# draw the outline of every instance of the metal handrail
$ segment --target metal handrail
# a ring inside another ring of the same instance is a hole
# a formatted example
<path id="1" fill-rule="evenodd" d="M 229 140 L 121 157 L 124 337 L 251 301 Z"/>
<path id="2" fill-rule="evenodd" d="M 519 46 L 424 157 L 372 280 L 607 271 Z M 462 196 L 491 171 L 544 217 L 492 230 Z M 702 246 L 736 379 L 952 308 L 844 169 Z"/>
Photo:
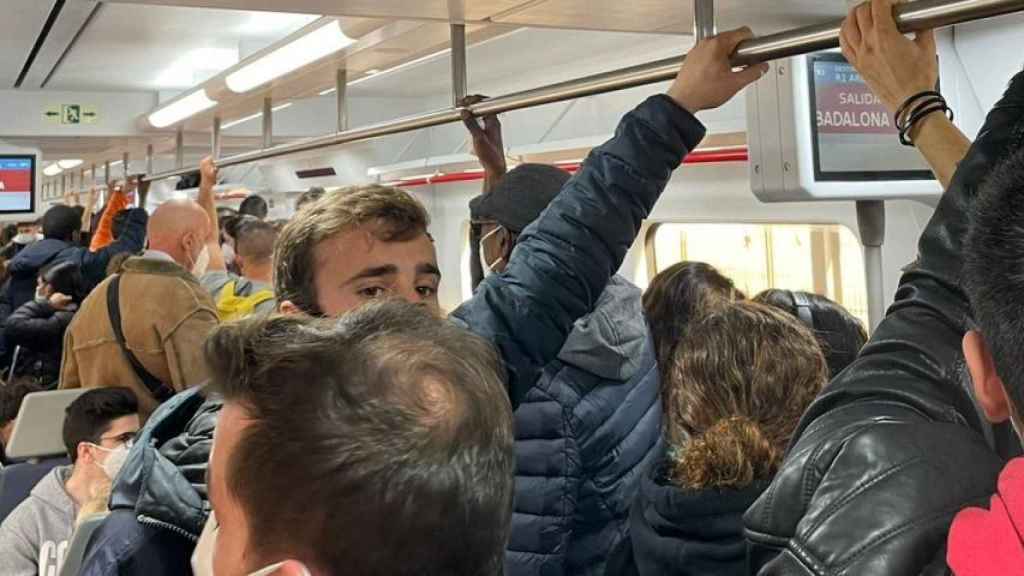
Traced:
<path id="1" fill-rule="evenodd" d="M 476 116 L 501 113 L 641 86 L 674 79 L 684 57 L 677 57 L 568 81 L 491 99 L 463 108 L 454 107 L 306 139 L 218 159 L 219 167 L 233 166 L 451 123 L 460 121 L 464 109 Z M 895 7 L 896 22 L 901 32 L 914 32 L 1024 11 L 1024 0 L 919 0 Z M 842 19 L 825 24 L 805 27 L 752 39 L 740 44 L 731 60 L 738 67 L 838 47 Z M 194 173 L 196 168 L 174 170 L 147 176 L 147 182 Z"/>

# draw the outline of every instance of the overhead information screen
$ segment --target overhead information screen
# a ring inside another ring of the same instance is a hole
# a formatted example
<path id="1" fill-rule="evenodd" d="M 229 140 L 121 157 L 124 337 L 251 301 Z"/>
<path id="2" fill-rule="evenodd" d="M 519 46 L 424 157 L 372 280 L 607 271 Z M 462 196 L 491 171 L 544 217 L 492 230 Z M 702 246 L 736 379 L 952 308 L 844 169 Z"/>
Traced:
<path id="1" fill-rule="evenodd" d="M 0 155 L 0 213 L 30 213 L 34 211 L 35 185 L 35 156 L 29 155 L 14 156 L 10 155 Z"/>
<path id="2" fill-rule="evenodd" d="M 825 53 L 809 57 L 809 64 L 812 138 L 815 181 L 866 181 L 931 180 L 935 178 L 920 153 L 914 148 L 901 145 L 892 116 L 855 70 L 841 54 Z"/>

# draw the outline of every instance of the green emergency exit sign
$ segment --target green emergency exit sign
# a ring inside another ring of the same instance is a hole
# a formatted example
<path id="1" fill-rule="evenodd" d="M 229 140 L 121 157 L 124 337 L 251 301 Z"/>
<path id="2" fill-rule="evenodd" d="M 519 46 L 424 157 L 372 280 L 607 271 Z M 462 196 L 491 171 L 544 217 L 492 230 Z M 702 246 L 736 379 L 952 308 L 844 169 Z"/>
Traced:
<path id="1" fill-rule="evenodd" d="M 98 114 L 95 107 L 78 104 L 63 104 L 49 106 L 44 112 L 44 119 L 52 123 L 69 126 L 95 123 L 98 119 Z"/>

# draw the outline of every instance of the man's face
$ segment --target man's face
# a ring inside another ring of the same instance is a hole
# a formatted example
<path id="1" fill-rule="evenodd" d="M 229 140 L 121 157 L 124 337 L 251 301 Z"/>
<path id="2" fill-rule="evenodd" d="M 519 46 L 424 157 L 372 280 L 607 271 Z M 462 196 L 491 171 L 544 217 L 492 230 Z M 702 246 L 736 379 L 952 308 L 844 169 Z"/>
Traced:
<path id="1" fill-rule="evenodd" d="M 227 475 L 228 465 L 243 433 L 250 423 L 246 410 L 237 404 L 229 402 L 225 404 L 218 418 L 215 434 L 214 445 L 210 458 L 207 479 L 209 497 L 219 526 L 214 551 L 213 568 L 216 576 L 229 576 L 244 575 L 259 569 L 258 560 L 247 556 L 249 527 L 244 511 L 236 498 L 229 492 Z"/>
<path id="2" fill-rule="evenodd" d="M 141 427 L 140 419 L 137 413 L 120 417 L 112 421 L 109 427 L 95 443 L 102 451 L 91 447 L 91 459 L 97 470 L 97 478 L 103 478 L 101 466 L 110 456 L 110 450 L 116 450 L 133 441 Z"/>
<path id="3" fill-rule="evenodd" d="M 389 298 L 400 298 L 412 303 L 424 305 L 439 314 L 438 289 L 441 278 L 433 242 L 425 232 L 406 242 L 383 242 L 374 235 L 372 226 L 367 225 L 337 235 L 316 246 L 314 253 L 316 265 L 314 279 L 320 309 L 326 316 L 339 316 L 375 300 Z"/>
<path id="4" fill-rule="evenodd" d="M 490 266 L 493 271 L 499 273 L 503 271 L 507 263 L 508 245 L 510 241 L 510 236 L 507 229 L 495 223 L 484 223 L 481 227 L 481 235 L 480 252 L 482 263 Z"/>

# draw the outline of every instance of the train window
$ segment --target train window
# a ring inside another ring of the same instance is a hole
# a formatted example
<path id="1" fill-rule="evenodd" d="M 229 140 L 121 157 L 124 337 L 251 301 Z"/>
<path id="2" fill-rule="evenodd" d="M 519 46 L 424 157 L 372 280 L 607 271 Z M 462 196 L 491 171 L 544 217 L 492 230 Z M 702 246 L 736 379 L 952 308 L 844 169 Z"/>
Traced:
<path id="1" fill-rule="evenodd" d="M 659 272 L 680 261 L 701 261 L 711 264 L 733 280 L 738 288 L 751 296 L 769 288 L 779 288 L 808 291 L 824 295 L 840 303 L 869 326 L 863 254 L 859 241 L 852 231 L 841 225 L 745 224 L 701 224 L 666 223 L 654 226 L 648 237 L 648 248 L 655 271 Z"/>

